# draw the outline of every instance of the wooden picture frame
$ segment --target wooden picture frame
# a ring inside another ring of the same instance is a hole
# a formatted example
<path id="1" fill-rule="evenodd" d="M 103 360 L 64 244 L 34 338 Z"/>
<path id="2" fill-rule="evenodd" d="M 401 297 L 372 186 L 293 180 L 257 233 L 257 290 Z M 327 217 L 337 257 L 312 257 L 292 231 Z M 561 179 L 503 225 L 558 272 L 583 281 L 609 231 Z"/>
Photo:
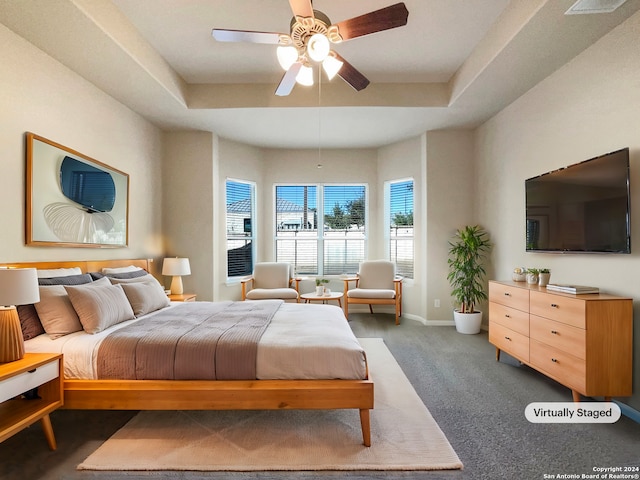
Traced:
<path id="1" fill-rule="evenodd" d="M 28 132 L 26 136 L 26 196 L 25 223 L 26 245 L 34 246 L 109 248 L 126 247 L 128 243 L 128 213 L 129 175 L 74 150 L 32 133 Z"/>

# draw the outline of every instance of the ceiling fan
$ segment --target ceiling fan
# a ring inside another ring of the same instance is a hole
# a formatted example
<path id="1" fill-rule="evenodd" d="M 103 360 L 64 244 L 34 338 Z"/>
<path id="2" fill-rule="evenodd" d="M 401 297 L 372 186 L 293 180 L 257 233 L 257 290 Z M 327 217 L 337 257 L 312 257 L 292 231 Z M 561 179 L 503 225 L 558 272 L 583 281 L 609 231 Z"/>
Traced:
<path id="1" fill-rule="evenodd" d="M 281 33 L 220 29 L 213 29 L 212 34 L 217 41 L 228 42 L 246 42 L 278 45 L 277 54 L 278 61 L 285 72 L 275 92 L 279 96 L 288 96 L 297 82 L 303 85 L 313 85 L 313 63 L 320 64 L 330 80 L 337 74 L 357 91 L 366 88 L 370 82 L 366 77 L 331 48 L 331 44 L 406 25 L 409 13 L 404 3 L 399 3 L 359 16 L 333 24 L 323 12 L 313 9 L 312 0 L 288 0 L 294 15 L 290 22 L 290 34 Z"/>

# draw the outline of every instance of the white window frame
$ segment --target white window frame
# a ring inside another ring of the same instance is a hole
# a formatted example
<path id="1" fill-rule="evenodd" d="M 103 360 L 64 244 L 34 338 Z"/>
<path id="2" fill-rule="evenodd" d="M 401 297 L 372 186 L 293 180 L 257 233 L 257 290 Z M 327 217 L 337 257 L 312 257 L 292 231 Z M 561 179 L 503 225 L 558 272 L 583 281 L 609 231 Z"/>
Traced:
<path id="1" fill-rule="evenodd" d="M 325 191 L 325 187 L 361 187 L 364 191 L 364 205 L 365 211 L 364 215 L 365 221 L 363 236 L 362 240 L 363 244 L 363 258 L 359 260 L 361 261 L 366 259 L 368 244 L 369 220 L 369 188 L 367 183 L 356 183 L 352 182 L 348 183 L 288 183 L 274 183 L 273 190 L 273 197 L 272 202 L 274 206 L 272 226 L 274 233 L 274 258 L 277 259 L 278 241 L 278 230 L 276 227 L 277 219 L 276 196 L 278 187 L 302 187 L 307 186 L 316 188 L 316 198 L 317 218 L 318 226 L 316 234 L 317 248 L 317 271 L 314 275 L 322 276 L 325 275 L 324 271 L 325 223 L 324 219 L 325 215 L 324 211 Z M 343 272 L 341 273 L 357 273 L 356 272 Z"/>
<path id="2" fill-rule="evenodd" d="M 391 235 L 391 189 L 393 185 L 409 182 L 412 182 L 414 194 L 415 192 L 415 180 L 411 177 L 389 180 L 384 182 L 384 225 L 385 247 L 385 255 L 389 260 L 393 260 L 391 253 L 391 245 L 393 240 L 397 240 L 399 238 Z M 414 213 L 413 235 L 411 237 L 412 241 L 411 264 L 412 262 L 411 275 L 403 275 L 402 268 L 397 273 L 409 279 L 415 278 L 415 195 L 413 195 L 413 202 L 411 211 Z"/>
<path id="3" fill-rule="evenodd" d="M 251 271 L 255 263 L 257 248 L 257 239 L 256 232 L 258 229 L 256 213 L 256 203 L 257 187 L 255 182 L 251 181 L 233 178 L 226 178 L 225 183 L 225 250 L 229 253 L 229 241 L 231 240 L 228 229 L 229 225 L 229 220 L 227 208 L 228 192 L 228 183 L 234 183 L 249 186 L 251 194 L 250 207 L 250 220 L 251 230 L 250 235 L 241 237 L 245 241 L 247 240 L 251 242 Z M 226 273 L 227 281 L 232 281 L 243 277 L 247 274 L 229 276 L 229 270 L 228 253 L 225 259 L 226 265 Z"/>

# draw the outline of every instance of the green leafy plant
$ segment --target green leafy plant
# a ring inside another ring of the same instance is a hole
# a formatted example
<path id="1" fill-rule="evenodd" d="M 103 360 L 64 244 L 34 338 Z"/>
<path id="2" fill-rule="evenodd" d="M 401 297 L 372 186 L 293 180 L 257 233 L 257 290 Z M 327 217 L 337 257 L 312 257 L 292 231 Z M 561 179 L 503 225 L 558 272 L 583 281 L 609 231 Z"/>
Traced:
<path id="1" fill-rule="evenodd" d="M 539 273 L 543 273 L 546 274 L 550 273 L 550 269 L 546 268 L 542 268 Z"/>
<path id="2" fill-rule="evenodd" d="M 316 286 L 322 286 L 320 285 L 325 284 L 329 283 L 329 280 L 321 278 L 316 278 L 315 280 Z"/>
<path id="3" fill-rule="evenodd" d="M 528 268 L 527 271 L 527 273 L 534 275 L 539 275 L 537 274 L 541 273 L 541 270 L 536 268 Z"/>
<path id="4" fill-rule="evenodd" d="M 476 304 L 480 301 L 488 299 L 484 283 L 484 277 L 486 273 L 483 263 L 491 247 L 488 233 L 477 225 L 475 226 L 467 226 L 457 231 L 453 240 L 449 242 L 449 256 L 448 260 L 449 272 L 447 278 L 452 288 L 451 294 L 459 305 L 459 313 L 474 313 Z"/>

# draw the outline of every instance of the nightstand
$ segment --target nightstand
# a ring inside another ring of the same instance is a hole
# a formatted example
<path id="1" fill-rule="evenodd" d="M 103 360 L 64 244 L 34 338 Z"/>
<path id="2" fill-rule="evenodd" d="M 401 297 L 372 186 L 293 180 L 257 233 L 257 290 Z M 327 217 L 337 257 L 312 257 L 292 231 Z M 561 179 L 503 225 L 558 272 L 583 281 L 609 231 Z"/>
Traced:
<path id="1" fill-rule="evenodd" d="M 0 410 L 0 442 L 8 438 L 34 423 L 40 420 L 48 444 L 51 450 L 56 450 L 56 443 L 49 415 L 50 413 L 63 405 L 63 354 L 37 353 L 26 353 L 23 359 L 11 362 L 0 364 Z M 38 398 L 26 399 L 20 395 L 36 388 Z"/>
<path id="2" fill-rule="evenodd" d="M 177 302 L 192 302 L 196 300 L 196 294 L 190 294 L 187 293 L 183 294 L 169 294 L 168 296 L 170 300 L 170 301 Z"/>

